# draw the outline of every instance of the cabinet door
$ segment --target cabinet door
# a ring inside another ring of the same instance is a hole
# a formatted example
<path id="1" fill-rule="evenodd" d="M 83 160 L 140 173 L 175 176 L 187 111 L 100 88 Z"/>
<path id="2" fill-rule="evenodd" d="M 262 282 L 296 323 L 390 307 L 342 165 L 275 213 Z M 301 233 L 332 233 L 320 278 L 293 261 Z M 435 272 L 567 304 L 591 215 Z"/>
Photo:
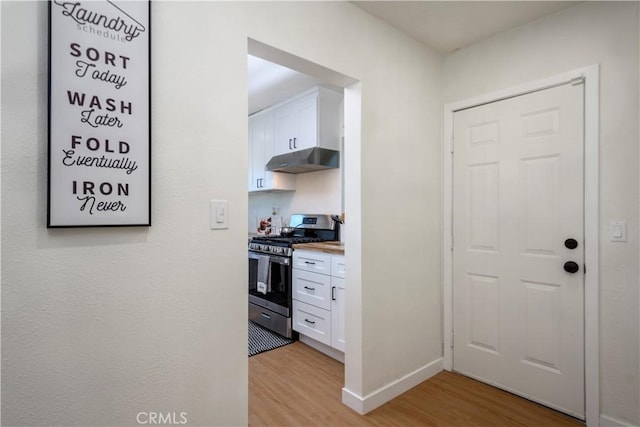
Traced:
<path id="1" fill-rule="evenodd" d="M 253 116 L 249 118 L 249 192 L 276 190 L 289 191 L 295 190 L 296 186 L 296 182 L 295 175 L 266 171 L 265 167 L 268 162 L 274 155 L 274 146 L 275 130 L 274 115 L 273 111 L 265 111 Z"/>
<path id="2" fill-rule="evenodd" d="M 331 276 L 333 276 L 341 278 L 345 278 L 345 263 L 344 256 L 338 255 L 331 255 Z"/>
<path id="3" fill-rule="evenodd" d="M 284 154 L 293 150 L 293 139 L 296 132 L 296 114 L 295 105 L 292 103 L 288 103 L 276 108 L 274 112 L 275 114 L 275 130 L 274 151 L 274 155 Z"/>
<path id="4" fill-rule="evenodd" d="M 345 313 L 346 309 L 345 300 L 345 281 L 343 278 L 331 277 L 332 292 L 331 311 L 331 346 L 336 349 L 345 352 Z"/>
<path id="5" fill-rule="evenodd" d="M 308 148 L 315 147 L 318 142 L 318 93 L 314 92 L 307 95 L 275 108 L 275 133 L 274 154 L 277 155 L 293 151 L 297 151 Z"/>
<path id="6" fill-rule="evenodd" d="M 264 161 L 265 155 L 265 116 L 260 115 L 250 117 L 249 122 L 249 191 L 254 191 L 259 189 L 264 185 L 265 171 L 265 165 Z"/>
<path id="7" fill-rule="evenodd" d="M 262 123 L 262 159 L 260 167 L 261 169 L 261 174 L 263 178 L 262 187 L 264 189 L 272 189 L 274 186 L 274 173 L 266 171 L 265 167 L 266 165 L 273 155 L 274 151 L 274 120 L 272 111 L 264 114 L 264 119 Z"/>
<path id="8" fill-rule="evenodd" d="M 294 135 L 293 148 L 295 151 L 315 147 L 318 142 L 318 93 L 312 93 L 300 99 L 294 103 L 295 115 L 296 131 Z"/>

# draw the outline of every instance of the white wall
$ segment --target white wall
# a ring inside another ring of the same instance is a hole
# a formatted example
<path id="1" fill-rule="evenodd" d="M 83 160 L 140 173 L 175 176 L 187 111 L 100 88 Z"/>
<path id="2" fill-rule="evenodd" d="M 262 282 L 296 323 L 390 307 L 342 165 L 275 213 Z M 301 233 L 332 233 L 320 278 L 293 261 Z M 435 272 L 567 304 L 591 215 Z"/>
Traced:
<path id="1" fill-rule="evenodd" d="M 521 27 L 497 35 L 447 56 L 444 65 L 445 87 L 445 102 L 456 101 L 543 78 L 593 64 L 600 64 L 600 169 L 600 264 L 600 382 L 601 413 L 606 417 L 626 422 L 640 424 L 639 344 L 638 293 L 639 274 L 638 221 L 639 200 L 638 151 L 638 2 L 585 2 Z M 627 220 L 627 243 L 610 243 L 608 224 L 610 220 Z"/>
<path id="2" fill-rule="evenodd" d="M 2 261 L 2 425 L 136 425 L 136 413 L 143 411 L 186 412 L 191 425 L 241 425 L 246 423 L 247 386 L 246 339 L 246 230 L 244 221 L 232 222 L 229 231 L 208 231 L 208 198 L 228 199 L 233 210 L 246 211 L 246 147 L 231 146 L 233 141 L 246 140 L 246 95 L 215 98 L 223 85 L 230 95 L 245 93 L 246 41 L 234 32 L 223 54 L 239 67 L 218 67 L 215 48 L 203 53 L 203 46 L 211 46 L 204 34 L 188 34 L 189 16 L 172 16 L 162 10 L 170 5 L 154 4 L 152 93 L 153 135 L 153 226 L 149 228 L 46 230 L 47 132 L 47 2 L 2 2 L 2 188 L 3 208 Z M 195 60 L 204 54 L 205 65 Z"/>
<path id="3" fill-rule="evenodd" d="M 140 411 L 186 412 L 191 425 L 241 425 L 247 422 L 246 302 L 247 132 L 247 98 L 246 75 L 247 36 L 359 79 L 362 83 L 362 141 L 356 162 L 362 162 L 362 172 L 345 178 L 356 185 L 345 205 L 361 199 L 361 218 L 347 216 L 355 237 L 362 228 L 362 241 L 347 242 L 350 317 L 346 385 L 356 396 L 364 396 L 440 358 L 441 303 L 440 208 L 440 57 L 348 3 L 281 3 L 153 2 L 152 12 L 153 226 L 149 228 L 46 230 L 47 2 L 2 2 L 2 423 L 9 425 L 136 425 L 135 416 Z M 208 230 L 208 199 L 229 199 L 231 218 L 229 231 Z"/>
<path id="4" fill-rule="evenodd" d="M 254 232 L 257 227 L 256 218 L 265 218 L 271 215 L 273 206 L 279 208 L 280 215 L 283 219 L 283 224 L 289 224 L 291 214 L 302 213 L 327 214 L 338 214 L 342 212 L 341 200 L 342 188 L 340 175 L 341 169 L 326 170 L 300 174 L 296 175 L 296 191 L 290 192 L 266 192 L 250 193 L 248 206 L 249 212 L 248 219 L 249 231 Z"/>

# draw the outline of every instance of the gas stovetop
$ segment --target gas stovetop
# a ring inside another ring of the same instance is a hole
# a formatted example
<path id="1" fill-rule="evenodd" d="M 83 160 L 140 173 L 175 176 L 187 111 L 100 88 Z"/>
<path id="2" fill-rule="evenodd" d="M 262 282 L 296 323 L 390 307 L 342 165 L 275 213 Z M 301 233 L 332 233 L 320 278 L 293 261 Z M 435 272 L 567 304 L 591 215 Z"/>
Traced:
<path id="1" fill-rule="evenodd" d="M 320 242 L 329 240 L 329 239 L 320 237 L 308 236 L 292 236 L 288 237 L 282 236 L 257 236 L 252 239 L 252 242 L 258 243 L 269 244 L 280 246 L 290 246 L 294 244 L 303 243 Z"/>
<path id="2" fill-rule="evenodd" d="M 292 256 L 292 245 L 296 244 L 329 241 L 336 241 L 339 237 L 337 226 L 329 215 L 323 215 L 296 214 L 292 216 L 292 224 L 295 228 L 293 236 L 259 236 L 252 238 L 249 244 L 249 251 L 286 256 Z"/>
<path id="3" fill-rule="evenodd" d="M 281 237 L 262 236 L 254 237 L 249 244 L 249 250 L 269 254 L 273 254 L 285 256 L 292 256 L 292 245 L 297 244 L 330 241 L 336 240 L 331 238 L 301 236 Z"/>

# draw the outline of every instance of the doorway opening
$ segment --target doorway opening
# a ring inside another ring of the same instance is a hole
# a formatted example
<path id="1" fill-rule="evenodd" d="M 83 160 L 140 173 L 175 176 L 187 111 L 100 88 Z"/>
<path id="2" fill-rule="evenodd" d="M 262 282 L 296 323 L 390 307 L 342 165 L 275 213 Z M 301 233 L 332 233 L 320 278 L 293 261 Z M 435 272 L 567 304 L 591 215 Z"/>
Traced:
<path id="1" fill-rule="evenodd" d="M 339 169 L 297 175 L 296 193 L 301 193 L 300 189 L 312 189 L 315 195 L 325 195 L 329 191 L 329 204 L 301 194 L 294 197 L 290 191 L 250 191 L 248 207 L 248 229 L 250 233 L 258 228 L 263 216 L 279 217 L 285 226 L 291 214 L 308 213 L 348 213 L 351 223 L 358 224 L 360 216 L 360 83 L 355 79 L 321 65 L 252 39 L 248 39 L 249 94 L 248 115 L 255 114 L 316 86 L 343 93 L 343 102 L 341 106 L 340 165 Z M 340 231 L 340 240 L 354 242 L 348 244 L 349 250 L 345 252 L 345 261 L 350 264 L 349 271 L 359 271 L 360 256 L 359 233 L 357 227 L 349 227 L 342 225 Z M 346 301 L 346 313 L 360 306 L 360 298 L 358 278 L 347 279 L 351 287 Z M 346 347 L 342 357 L 345 363 L 345 374 L 350 368 Z M 346 329 L 358 330 L 361 325 L 349 324 Z M 339 187 L 339 195 L 333 190 L 327 188 Z"/>

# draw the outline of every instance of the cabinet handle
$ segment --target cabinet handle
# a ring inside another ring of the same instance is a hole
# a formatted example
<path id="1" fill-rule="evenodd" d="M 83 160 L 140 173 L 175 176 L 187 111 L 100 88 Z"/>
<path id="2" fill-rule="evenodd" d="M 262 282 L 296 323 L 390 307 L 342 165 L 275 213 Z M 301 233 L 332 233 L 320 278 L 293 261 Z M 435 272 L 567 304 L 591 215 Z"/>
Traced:
<path id="1" fill-rule="evenodd" d="M 294 137 L 293 140 L 293 148 L 296 149 L 297 149 L 296 142 L 297 138 Z"/>
<path id="2" fill-rule="evenodd" d="M 261 312 L 261 316 L 267 319 L 271 319 L 271 316 L 263 312 Z"/>
<path id="3" fill-rule="evenodd" d="M 289 139 L 289 148 L 291 151 L 292 147 L 292 139 Z"/>
<path id="4" fill-rule="evenodd" d="M 331 298 L 334 302 L 336 300 L 335 293 L 336 288 L 334 285 L 331 290 Z"/>
<path id="5" fill-rule="evenodd" d="M 315 265 L 315 262 L 307 261 L 305 261 L 305 264 L 310 265 Z"/>
<path id="6" fill-rule="evenodd" d="M 304 290 L 305 289 L 312 291 L 315 291 L 315 288 L 307 287 L 309 286 L 304 286 Z"/>
<path id="7" fill-rule="evenodd" d="M 311 321 L 311 320 L 305 318 L 305 320 L 304 321 L 310 324 L 315 325 L 316 322 L 315 321 Z"/>

